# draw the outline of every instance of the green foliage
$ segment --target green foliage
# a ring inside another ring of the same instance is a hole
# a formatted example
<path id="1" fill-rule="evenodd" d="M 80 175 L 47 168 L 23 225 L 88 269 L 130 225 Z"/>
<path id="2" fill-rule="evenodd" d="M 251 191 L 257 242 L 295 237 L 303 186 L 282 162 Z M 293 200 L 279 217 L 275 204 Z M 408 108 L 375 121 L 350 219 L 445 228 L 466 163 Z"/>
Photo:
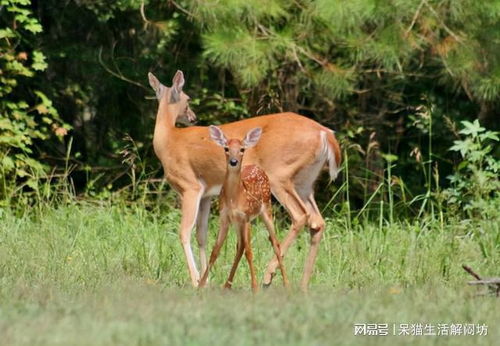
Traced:
<path id="1" fill-rule="evenodd" d="M 227 0 L 222 3 L 217 0 L 194 0 L 186 2 L 194 15 L 200 22 L 200 24 L 210 29 L 215 27 L 219 27 L 226 24 L 233 26 L 237 26 L 242 23 L 257 24 L 261 22 L 267 22 L 278 21 L 289 17 L 288 10 L 289 5 L 287 1 L 281 0 L 256 0 L 252 1 L 240 0 Z"/>
<path id="2" fill-rule="evenodd" d="M 332 96 L 336 99 L 342 99 L 351 94 L 354 90 L 355 74 L 353 69 L 345 69 L 332 65 L 327 68 L 317 71 L 313 76 L 313 80 L 319 92 L 324 93 L 322 94 Z"/>
<path id="3" fill-rule="evenodd" d="M 498 64 L 499 59 L 498 20 L 500 11 L 495 0 L 489 0 L 480 4 L 453 0 L 445 2 L 433 1 L 379 1 L 367 0 L 345 1 L 307 1 L 290 3 L 285 6 L 280 0 L 266 1 L 266 6 L 260 6 L 259 1 L 231 1 L 223 4 L 207 1 L 188 1 L 195 21 L 204 29 L 203 39 L 206 57 L 234 74 L 242 87 L 257 87 L 276 68 L 281 69 L 286 68 L 286 61 L 295 63 L 301 67 L 298 73 L 309 77 L 315 75 L 314 84 L 323 90 L 331 90 L 321 96 L 326 98 L 342 99 L 346 92 L 352 92 L 352 85 L 369 83 L 372 88 L 391 89 L 395 82 L 405 79 L 419 70 L 425 74 L 437 68 L 443 82 L 461 86 L 480 101 L 497 101 L 500 90 Z M 352 66 L 350 75 L 327 77 L 329 66 Z M 384 75 L 384 79 L 373 81 L 370 74 L 375 70 Z M 274 42 L 281 42 L 279 47 Z"/>
<path id="4" fill-rule="evenodd" d="M 269 50 L 269 46 L 268 42 L 257 39 L 244 29 L 233 29 L 231 30 L 224 30 L 218 31 L 205 35 L 205 46 L 204 55 L 211 61 L 223 66 L 230 66 L 235 75 L 241 82 L 243 86 L 255 86 L 259 84 L 270 69 L 272 69 L 272 59 L 266 55 Z"/>
<path id="5" fill-rule="evenodd" d="M 454 145 L 449 150 L 459 152 L 462 159 L 453 175 L 447 176 L 451 184 L 450 188 L 446 189 L 444 192 L 448 202 L 451 206 L 460 207 L 472 214 L 480 215 L 484 217 L 498 216 L 498 212 L 500 204 L 500 182 L 498 178 L 500 171 L 500 159 L 495 156 L 494 145 L 499 141 L 498 132 L 485 130 L 476 118 L 475 122 L 462 121 L 463 128 L 458 132 L 465 137 L 454 141 Z"/>
<path id="6" fill-rule="evenodd" d="M 196 113 L 197 117 L 207 124 L 222 124 L 230 121 L 242 119 L 248 116 L 248 111 L 240 101 L 225 97 L 219 93 L 215 92 L 212 92 L 205 88 L 199 90 L 199 94 L 195 97 L 191 97 L 190 105 L 197 110 Z"/>
<path id="7" fill-rule="evenodd" d="M 112 19 L 121 11 L 126 11 L 132 9 L 138 9 L 142 2 L 146 4 L 150 1 L 138 0 L 116 0 L 111 2 L 104 0 L 79 0 L 76 1 L 79 5 L 88 9 L 92 11 L 97 17 L 101 22 L 106 22 Z"/>
<path id="8" fill-rule="evenodd" d="M 29 187 L 36 188 L 38 178 L 44 171 L 42 163 L 34 158 L 34 142 L 48 140 L 53 132 L 62 137 L 66 132 L 57 111 L 47 96 L 41 91 L 31 86 L 29 79 L 33 77 L 37 71 L 42 71 L 46 69 L 47 65 L 44 54 L 32 47 L 33 34 L 41 33 L 42 28 L 39 22 L 34 18 L 30 9 L 26 7 L 31 1 L 19 0 L 2 0 L 0 10 L 3 26 L 0 30 L 0 160 L 2 164 L 0 171 L 0 199 L 5 198 L 8 189 L 13 187 L 19 179 L 24 180 Z"/>

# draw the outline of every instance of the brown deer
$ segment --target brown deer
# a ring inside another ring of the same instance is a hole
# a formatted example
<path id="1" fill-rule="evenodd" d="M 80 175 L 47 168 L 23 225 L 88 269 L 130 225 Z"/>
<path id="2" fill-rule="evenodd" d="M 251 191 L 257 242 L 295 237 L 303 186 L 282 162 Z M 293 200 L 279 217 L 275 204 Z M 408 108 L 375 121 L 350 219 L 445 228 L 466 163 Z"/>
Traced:
<path id="1" fill-rule="evenodd" d="M 230 288 L 237 268 L 244 250 L 250 269 L 252 291 L 257 292 L 257 283 L 253 261 L 253 255 L 251 247 L 251 240 L 250 223 L 258 214 L 262 217 L 269 234 L 269 239 L 279 263 L 280 270 L 282 274 L 284 286 L 289 286 L 273 224 L 271 200 L 271 189 L 268 177 L 262 169 L 255 165 L 241 166 L 245 150 L 255 146 L 261 137 L 262 131 L 259 127 L 249 131 L 243 140 L 235 139 L 227 140 L 222 130 L 215 126 L 209 126 L 210 136 L 215 143 L 224 148 L 227 169 L 219 199 L 220 223 L 220 228 L 215 245 L 211 254 L 208 266 L 198 285 L 202 288 L 205 284 L 209 273 L 216 260 L 227 235 L 228 229 L 231 224 L 236 224 L 238 240 L 236 253 L 229 277 L 224 286 L 226 288 Z"/>
<path id="2" fill-rule="evenodd" d="M 245 156 L 245 164 L 257 164 L 268 174 L 272 193 L 290 214 L 292 222 L 290 231 L 281 244 L 281 252 L 283 256 L 304 225 L 309 227 L 311 235 L 311 245 L 305 264 L 301 284 L 302 289 L 306 289 L 311 275 L 325 224 L 314 198 L 313 184 L 327 161 L 331 180 L 336 177 L 341 158 L 339 145 L 331 130 L 308 118 L 292 113 L 281 113 L 255 117 L 223 125 L 220 127 L 229 138 L 242 138 L 251 128 L 262 127 L 263 134 L 257 145 L 249 149 Z M 208 128 L 196 126 L 178 129 L 175 125 L 177 121 L 194 121 L 196 117 L 189 107 L 189 97 L 182 91 L 185 82 L 182 71 L 177 71 L 173 79 L 172 87 L 163 86 L 154 75 L 149 72 L 149 81 L 159 101 L 153 140 L 154 150 L 162 164 L 165 176 L 170 185 L 180 194 L 182 215 L 179 233 L 193 286 L 198 286 L 199 275 L 191 248 L 190 237 L 195 224 L 197 229 L 197 238 L 200 250 L 201 271 L 205 272 L 207 263 L 206 253 L 207 229 L 211 197 L 219 194 L 224 178 L 226 165 L 223 153 L 209 137 Z M 275 256 L 270 262 L 264 275 L 264 285 L 270 284 L 278 265 L 278 260 Z"/>

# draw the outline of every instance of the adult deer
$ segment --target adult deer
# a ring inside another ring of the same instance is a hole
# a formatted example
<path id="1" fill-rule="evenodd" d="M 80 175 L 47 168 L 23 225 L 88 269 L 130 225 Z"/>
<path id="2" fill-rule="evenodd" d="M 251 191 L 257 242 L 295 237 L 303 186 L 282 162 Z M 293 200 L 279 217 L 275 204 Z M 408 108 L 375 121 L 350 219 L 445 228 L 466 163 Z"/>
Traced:
<path id="1" fill-rule="evenodd" d="M 261 127 L 264 133 L 258 144 L 246 152 L 244 164 L 255 164 L 263 168 L 270 180 L 272 193 L 290 214 L 292 222 L 290 230 L 281 244 L 281 252 L 283 256 L 304 225 L 309 227 L 311 235 L 311 244 L 305 263 L 301 284 L 302 289 L 306 289 L 312 272 L 325 224 L 314 198 L 313 184 L 327 161 L 331 180 L 336 177 L 341 157 L 339 146 L 332 131 L 311 119 L 292 113 L 281 113 L 254 117 L 220 126 L 225 134 L 232 138 L 241 138 L 252 128 Z M 196 127 L 178 128 L 174 125 L 180 120 L 194 121 L 196 117 L 189 107 L 189 97 L 182 91 L 185 82 L 182 71 L 176 71 L 171 88 L 162 85 L 154 75 L 149 73 L 149 81 L 159 101 L 153 140 L 154 150 L 162 164 L 167 181 L 181 195 L 181 211 L 182 215 L 179 234 L 187 262 L 192 283 L 196 288 L 199 280 L 199 275 L 192 252 L 190 241 L 191 233 L 196 223 L 202 273 L 207 269 L 206 247 L 208 219 L 211 197 L 219 194 L 225 174 L 225 162 L 224 153 L 211 141 L 207 127 Z M 269 285 L 278 266 L 278 259 L 273 256 L 264 275 L 264 285 Z"/>
<path id="2" fill-rule="evenodd" d="M 262 169 L 255 165 L 248 165 L 242 166 L 245 151 L 256 145 L 262 134 L 261 128 L 256 128 L 249 131 L 243 140 L 233 138 L 228 140 L 220 128 L 210 125 L 210 135 L 213 141 L 223 148 L 226 156 L 226 165 L 227 169 L 219 199 L 220 221 L 220 229 L 208 265 L 199 283 L 202 288 L 205 284 L 210 270 L 217 258 L 227 235 L 229 224 L 236 224 L 238 240 L 237 250 L 231 270 L 225 287 L 230 288 L 237 268 L 244 250 L 250 271 L 252 291 L 257 292 L 257 283 L 253 261 L 253 255 L 251 244 L 250 222 L 259 214 L 262 218 L 268 231 L 271 244 L 278 261 L 283 280 L 284 286 L 289 286 L 273 224 L 271 198 L 271 190 L 268 177 Z"/>

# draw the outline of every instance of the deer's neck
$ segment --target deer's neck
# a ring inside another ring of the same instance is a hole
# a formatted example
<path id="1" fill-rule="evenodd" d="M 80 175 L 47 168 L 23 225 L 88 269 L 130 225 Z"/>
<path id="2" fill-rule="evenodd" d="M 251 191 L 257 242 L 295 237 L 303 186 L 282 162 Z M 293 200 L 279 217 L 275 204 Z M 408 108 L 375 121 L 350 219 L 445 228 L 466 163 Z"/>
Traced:
<path id="1" fill-rule="evenodd" d="M 241 179 L 241 169 L 235 170 L 228 169 L 225 178 L 223 186 L 224 192 L 224 197 L 229 206 L 234 206 L 239 202 L 239 197 L 243 190 L 243 185 Z"/>
<path id="2" fill-rule="evenodd" d="M 165 150 L 166 150 L 172 134 L 176 130 L 175 123 L 178 114 L 178 110 L 176 105 L 169 105 L 165 99 L 161 99 L 156 118 L 153 141 L 154 149 L 158 157 L 163 156 Z"/>

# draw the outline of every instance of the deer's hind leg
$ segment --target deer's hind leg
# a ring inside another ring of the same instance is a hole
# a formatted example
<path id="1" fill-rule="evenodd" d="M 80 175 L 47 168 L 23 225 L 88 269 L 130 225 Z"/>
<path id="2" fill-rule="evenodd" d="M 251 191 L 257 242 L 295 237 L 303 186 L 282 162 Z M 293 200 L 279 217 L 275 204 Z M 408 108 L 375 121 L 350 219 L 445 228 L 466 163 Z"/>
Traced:
<path id="1" fill-rule="evenodd" d="M 311 276 L 313 272 L 315 263 L 319 249 L 319 247 L 325 228 L 325 222 L 317 206 L 312 190 L 304 200 L 308 209 L 309 217 L 308 224 L 311 238 L 309 251 L 305 261 L 303 274 L 300 285 L 302 290 L 307 290 L 308 284 Z"/>
<path id="2" fill-rule="evenodd" d="M 279 243 L 277 239 L 274 227 L 272 213 L 272 209 L 270 201 L 264 205 L 261 214 L 269 234 L 269 239 L 273 248 L 274 253 L 278 261 L 280 271 L 282 275 L 284 287 L 288 287 L 289 285 L 288 278 L 284 266 L 282 257 Z"/>
<path id="3" fill-rule="evenodd" d="M 307 208 L 295 189 L 294 184 L 290 181 L 283 184 L 276 184 L 272 186 L 273 193 L 280 203 L 285 207 L 292 219 L 292 223 L 289 232 L 281 243 L 280 250 L 282 256 L 284 257 L 288 248 L 296 238 L 303 227 L 306 223 L 308 215 L 307 212 Z M 270 286 L 272 279 L 279 264 L 278 259 L 275 255 L 269 263 L 266 271 L 264 275 L 263 286 Z"/>
<path id="4" fill-rule="evenodd" d="M 199 248 L 200 266 L 200 272 L 203 273 L 207 270 L 207 260 L 206 249 L 208 230 L 208 220 L 210 211 L 211 197 L 205 197 L 200 200 L 199 211 L 197 216 L 196 227 L 196 236 Z"/>
<path id="5" fill-rule="evenodd" d="M 243 241 L 245 249 L 245 255 L 249 266 L 251 278 L 251 285 L 253 293 L 257 292 L 258 288 L 255 271 L 255 268 L 253 264 L 253 254 L 251 246 L 251 231 L 250 224 L 251 223 L 247 222 L 244 224 L 243 231 Z"/>

